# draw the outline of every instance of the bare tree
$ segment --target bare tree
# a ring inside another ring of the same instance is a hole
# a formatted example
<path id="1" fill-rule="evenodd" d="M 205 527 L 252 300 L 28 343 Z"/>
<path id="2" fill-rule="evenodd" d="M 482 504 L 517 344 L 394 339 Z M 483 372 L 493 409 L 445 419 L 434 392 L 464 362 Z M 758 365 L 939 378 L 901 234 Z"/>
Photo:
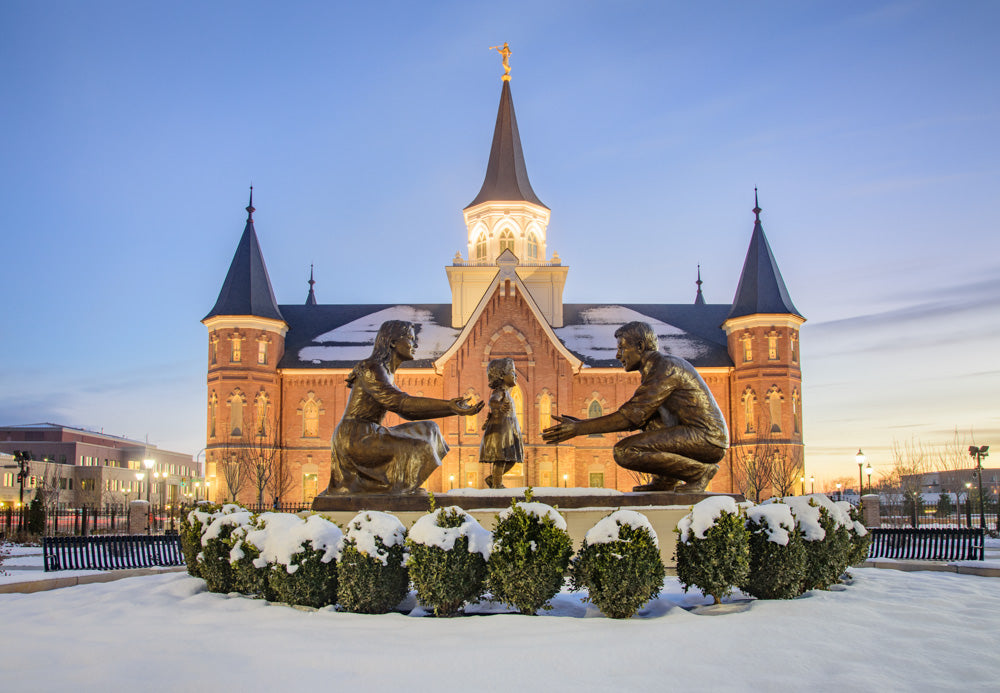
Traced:
<path id="1" fill-rule="evenodd" d="M 217 462 L 217 470 L 226 484 L 226 491 L 229 497 L 229 502 L 236 503 L 240 493 L 248 481 L 247 467 L 242 463 L 242 437 L 235 437 L 227 434 L 223 441 L 220 458 Z"/>
<path id="2" fill-rule="evenodd" d="M 292 489 L 294 477 L 293 476 L 290 462 L 287 455 L 283 449 L 278 451 L 278 455 L 273 466 L 273 472 L 268 487 L 268 492 L 273 499 L 275 504 L 283 502 L 286 496 Z"/>
<path id="3" fill-rule="evenodd" d="M 772 468 L 771 482 L 775 495 L 784 497 L 785 496 L 794 495 L 794 489 L 796 482 L 800 482 L 804 469 L 803 450 L 801 446 L 779 445 L 776 454 L 775 462 Z"/>
<path id="4" fill-rule="evenodd" d="M 284 457 L 277 442 L 276 428 L 269 417 L 262 425 L 259 421 L 252 431 L 245 431 L 239 450 L 241 463 L 245 470 L 246 478 L 255 492 L 256 504 L 264 505 L 265 492 L 271 484 L 276 472 L 281 464 Z"/>
<path id="5" fill-rule="evenodd" d="M 738 440 L 732 447 L 732 460 L 734 475 L 737 486 L 742 494 L 758 503 L 764 498 L 772 483 L 772 469 L 774 465 L 776 450 L 770 439 L 771 435 L 769 430 L 759 428 L 761 434 L 746 442 Z"/>

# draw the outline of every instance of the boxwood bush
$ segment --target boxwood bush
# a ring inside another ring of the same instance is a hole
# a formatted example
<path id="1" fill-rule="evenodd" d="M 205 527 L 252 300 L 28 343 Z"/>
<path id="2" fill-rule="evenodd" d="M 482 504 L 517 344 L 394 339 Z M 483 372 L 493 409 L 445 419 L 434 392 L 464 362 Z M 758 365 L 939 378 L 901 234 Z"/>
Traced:
<path id="1" fill-rule="evenodd" d="M 409 551 L 408 568 L 419 602 L 434 609 L 434 614 L 439 617 L 453 616 L 459 613 L 465 604 L 477 601 L 484 593 L 488 567 L 487 561 L 492 547 L 492 535 L 470 515 L 457 506 L 435 509 L 419 518 L 410 529 L 406 544 Z"/>
<path id="2" fill-rule="evenodd" d="M 570 571 L 572 589 L 577 590 L 588 590 L 585 600 L 594 603 L 607 617 L 619 619 L 631 617 L 648 601 L 657 597 L 662 587 L 665 571 L 660 555 L 657 535 L 646 517 L 635 511 L 618 510 L 605 517 L 586 533 L 580 552 L 573 558 Z"/>
<path id="3" fill-rule="evenodd" d="M 222 509 L 220 505 L 203 502 L 188 512 L 182 514 L 179 532 L 181 541 L 181 547 L 187 568 L 187 572 L 194 577 L 201 577 L 198 558 L 201 551 L 201 537 L 205 528 Z"/>
<path id="4" fill-rule="evenodd" d="M 742 511 L 731 496 L 714 496 L 706 499 L 693 506 L 691 512 L 679 521 L 676 531 L 678 535 L 676 551 L 677 573 L 685 592 L 692 586 L 699 588 L 705 595 L 711 595 L 716 604 L 732 593 L 734 587 L 746 582 L 749 572 L 749 536 Z"/>
<path id="5" fill-rule="evenodd" d="M 795 519 L 789 506 L 778 502 L 752 507 L 746 510 L 746 526 L 749 532 L 749 570 L 746 580 L 739 584 L 739 588 L 745 593 L 760 599 L 791 599 L 801 594 L 805 573 L 806 556 L 803 538 L 796 527 Z"/>
<path id="6" fill-rule="evenodd" d="M 235 542 L 242 538 L 244 529 L 251 521 L 251 513 L 245 510 L 227 511 L 228 506 L 214 516 L 205 528 L 201 538 L 201 550 L 199 562 L 199 573 L 206 582 L 207 589 L 212 592 L 227 593 L 236 590 L 230 555 Z"/>
<path id="7" fill-rule="evenodd" d="M 848 556 L 851 543 L 848 528 L 851 519 L 822 493 L 785 498 L 786 502 L 790 507 L 805 541 L 806 564 L 802 590 L 825 589 L 838 582 L 841 575 L 848 565 Z"/>
<path id="8" fill-rule="evenodd" d="M 357 515 L 349 522 L 341 546 L 337 596 L 340 607 L 346 611 L 371 614 L 386 613 L 396 608 L 408 594 L 409 582 L 405 550 L 406 530 L 400 521 L 390 514 L 373 511 L 365 511 Z"/>
<path id="9" fill-rule="evenodd" d="M 344 535 L 338 526 L 321 515 L 310 515 L 303 519 L 294 514 L 264 513 L 259 517 L 255 529 L 247 533 L 246 543 L 258 553 L 252 567 L 266 576 L 268 598 L 287 603 L 318 608 L 337 603 L 339 546 Z"/>
<path id="10" fill-rule="evenodd" d="M 511 506 L 500 513 L 496 519 L 493 549 L 490 555 L 488 585 L 490 591 L 495 599 L 511 606 L 521 613 L 533 615 L 540 609 L 551 609 L 547 603 L 562 587 L 572 553 L 572 543 L 563 517 L 552 507 L 542 503 L 532 502 L 530 488 L 525 496 L 525 502 L 512 501 Z"/>
<path id="11" fill-rule="evenodd" d="M 850 536 L 850 547 L 848 551 L 847 566 L 854 566 L 864 563 L 868 556 L 873 537 L 862 522 L 862 512 L 860 508 L 851 506 L 847 501 L 841 501 L 836 504 L 842 511 L 847 513 L 851 523 L 849 530 Z"/>

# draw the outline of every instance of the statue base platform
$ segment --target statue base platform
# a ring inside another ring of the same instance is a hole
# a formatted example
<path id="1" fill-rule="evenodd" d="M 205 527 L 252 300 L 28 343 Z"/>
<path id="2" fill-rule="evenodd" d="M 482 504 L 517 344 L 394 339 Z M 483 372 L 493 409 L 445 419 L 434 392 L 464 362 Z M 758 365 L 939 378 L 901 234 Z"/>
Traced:
<path id="1" fill-rule="evenodd" d="M 567 529 L 578 551 L 586 532 L 605 516 L 616 509 L 634 509 L 648 518 L 657 534 L 662 559 L 670 574 L 674 570 L 676 537 L 674 530 L 679 520 L 690 511 L 691 506 L 708 497 L 727 494 L 739 502 L 745 499 L 738 494 L 651 492 L 603 492 L 599 489 L 561 489 L 533 488 L 533 501 L 555 506 L 567 522 Z M 365 510 L 387 512 L 396 516 L 408 527 L 430 509 L 430 497 L 424 495 L 363 494 L 316 496 L 312 508 L 343 527 L 358 513 Z M 476 490 L 461 489 L 434 495 L 436 507 L 458 506 L 474 517 L 483 527 L 492 530 L 498 513 L 509 506 L 512 498 L 523 499 L 525 488 Z"/>

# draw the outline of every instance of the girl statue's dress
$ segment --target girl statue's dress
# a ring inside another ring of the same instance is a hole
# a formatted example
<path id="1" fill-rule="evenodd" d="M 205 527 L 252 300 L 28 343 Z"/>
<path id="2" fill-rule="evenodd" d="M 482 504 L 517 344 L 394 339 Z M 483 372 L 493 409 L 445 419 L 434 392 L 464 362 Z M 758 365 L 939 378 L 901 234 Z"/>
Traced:
<path id="1" fill-rule="evenodd" d="M 489 402 L 489 412 L 485 423 L 480 453 L 480 462 L 486 464 L 503 465 L 504 471 L 509 470 L 514 464 L 522 462 L 524 457 L 521 433 L 513 401 L 508 388 L 502 387 L 493 390 Z"/>

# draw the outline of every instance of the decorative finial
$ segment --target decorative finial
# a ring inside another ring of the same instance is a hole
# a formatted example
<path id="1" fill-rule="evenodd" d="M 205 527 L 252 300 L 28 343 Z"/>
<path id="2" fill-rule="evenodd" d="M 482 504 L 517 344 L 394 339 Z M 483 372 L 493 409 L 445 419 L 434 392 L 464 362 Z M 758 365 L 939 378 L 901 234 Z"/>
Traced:
<path id="1" fill-rule="evenodd" d="M 501 79 L 504 81 L 510 81 L 510 71 L 509 56 L 512 54 L 506 41 L 502 47 L 496 46 L 491 47 L 490 50 L 497 50 L 502 57 L 502 62 L 505 72 Z"/>
<path id="2" fill-rule="evenodd" d="M 753 210 L 752 210 L 755 214 L 755 221 L 760 222 L 759 214 L 763 210 L 759 207 L 758 196 L 758 191 L 755 185 L 755 206 Z"/>
<path id="3" fill-rule="evenodd" d="M 308 282 L 310 288 L 307 296 L 306 305 L 317 305 L 317 303 L 314 291 L 314 285 L 315 283 L 313 275 L 313 264 L 310 264 L 310 278 Z"/>
<path id="4" fill-rule="evenodd" d="M 250 194 L 249 205 L 245 208 L 248 213 L 248 221 L 252 221 L 252 215 L 255 210 L 253 206 L 252 197 L 253 186 L 251 184 L 250 189 Z"/>
<path id="5" fill-rule="evenodd" d="M 311 262 L 310 269 L 310 278 L 308 282 L 310 286 L 310 290 L 312 290 L 312 288 L 315 283 L 314 278 L 313 265 Z"/>
<path id="6" fill-rule="evenodd" d="M 697 281 L 696 279 L 697 290 L 695 304 L 698 305 L 702 305 L 705 303 L 701 287 L 703 283 L 700 276 L 700 263 L 697 266 Z"/>

